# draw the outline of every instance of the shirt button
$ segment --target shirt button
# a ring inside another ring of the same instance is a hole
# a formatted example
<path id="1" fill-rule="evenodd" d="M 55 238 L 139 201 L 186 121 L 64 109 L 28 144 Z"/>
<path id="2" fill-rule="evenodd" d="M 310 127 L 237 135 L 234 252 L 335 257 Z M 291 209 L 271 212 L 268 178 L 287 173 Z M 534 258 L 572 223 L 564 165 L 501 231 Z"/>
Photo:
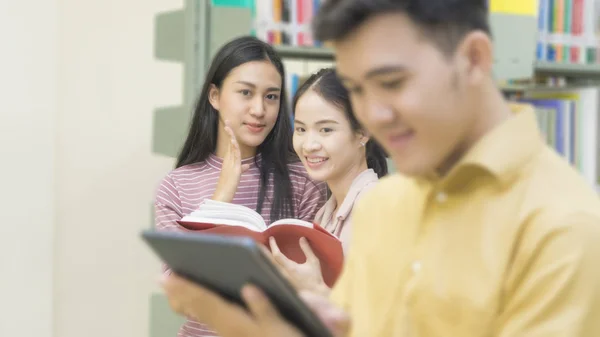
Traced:
<path id="1" fill-rule="evenodd" d="M 438 192 L 436 196 L 436 199 L 438 203 L 443 203 L 447 201 L 448 197 L 446 193 L 444 192 Z"/>
<path id="2" fill-rule="evenodd" d="M 422 265 L 420 261 L 414 261 L 412 264 L 412 269 L 414 273 L 419 273 L 419 272 L 421 269 Z"/>

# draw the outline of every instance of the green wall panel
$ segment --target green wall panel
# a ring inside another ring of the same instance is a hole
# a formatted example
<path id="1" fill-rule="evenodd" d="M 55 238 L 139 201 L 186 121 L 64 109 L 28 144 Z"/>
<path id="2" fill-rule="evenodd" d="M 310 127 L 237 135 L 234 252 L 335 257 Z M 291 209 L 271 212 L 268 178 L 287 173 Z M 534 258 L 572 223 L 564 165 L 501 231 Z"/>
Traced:
<path id="1" fill-rule="evenodd" d="M 494 66 L 493 70 L 494 76 L 498 80 L 519 79 L 531 78 L 534 73 L 534 69 L 536 52 L 537 30 L 537 18 L 533 16 L 494 13 L 490 15 L 490 23 L 493 36 L 494 46 Z"/>
<path id="2" fill-rule="evenodd" d="M 182 316 L 175 314 L 171 309 L 166 298 L 163 294 L 153 294 L 150 298 L 150 325 L 149 329 L 150 333 L 149 337 L 176 337 L 180 327 L 184 324 L 185 320 Z"/>

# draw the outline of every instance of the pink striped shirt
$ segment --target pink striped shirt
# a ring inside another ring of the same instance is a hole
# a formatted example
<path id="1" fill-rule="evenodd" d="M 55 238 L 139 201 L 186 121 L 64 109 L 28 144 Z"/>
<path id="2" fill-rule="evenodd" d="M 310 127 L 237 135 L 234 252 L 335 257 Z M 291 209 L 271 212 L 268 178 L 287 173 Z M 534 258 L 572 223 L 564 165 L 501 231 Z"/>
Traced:
<path id="1" fill-rule="evenodd" d="M 155 222 L 157 230 L 172 230 L 177 231 L 186 230 L 175 222 L 195 210 L 203 200 L 212 197 L 221 171 L 222 160 L 214 155 L 210 155 L 204 162 L 193 164 L 178 168 L 170 172 L 162 181 L 157 191 L 155 201 Z M 290 178 L 292 183 L 294 212 L 297 218 L 308 221 L 313 221 L 318 210 L 323 206 L 326 196 L 326 184 L 312 181 L 306 174 L 304 167 L 299 163 L 289 164 Z M 232 202 L 256 210 L 260 185 L 260 171 L 254 162 L 254 158 L 243 159 L 242 164 L 249 164 L 250 168 L 242 174 L 239 185 Z M 178 333 L 178 337 L 200 337 L 217 336 L 215 332 L 211 330 L 205 325 L 188 319 Z M 267 192 L 261 213 L 267 224 L 278 219 L 270 219 L 271 202 L 273 195 L 273 181 L 269 181 Z"/>

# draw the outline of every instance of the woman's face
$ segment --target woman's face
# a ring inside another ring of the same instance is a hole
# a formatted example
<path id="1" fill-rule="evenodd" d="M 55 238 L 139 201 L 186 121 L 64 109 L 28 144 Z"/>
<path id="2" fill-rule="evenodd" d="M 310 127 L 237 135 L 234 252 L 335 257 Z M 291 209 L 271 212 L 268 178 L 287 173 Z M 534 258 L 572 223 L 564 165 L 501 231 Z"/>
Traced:
<path id="1" fill-rule="evenodd" d="M 228 120 L 240 146 L 242 153 L 251 152 L 264 141 L 273 128 L 279 114 L 282 78 L 273 64 L 266 60 L 248 62 L 233 69 L 224 80 L 220 89 L 215 86 L 212 87 L 209 96 L 210 103 L 219 113 L 219 141 L 224 138 L 229 138 L 223 129 L 225 120 Z"/>
<path id="2" fill-rule="evenodd" d="M 342 177 L 348 172 L 362 164 L 365 160 L 365 149 L 361 142 L 365 143 L 368 139 L 362 135 L 352 130 L 350 123 L 341 109 L 325 100 L 313 90 L 309 90 L 298 99 L 295 109 L 295 115 L 293 141 L 294 148 L 312 179 L 320 181 L 332 181 Z"/>

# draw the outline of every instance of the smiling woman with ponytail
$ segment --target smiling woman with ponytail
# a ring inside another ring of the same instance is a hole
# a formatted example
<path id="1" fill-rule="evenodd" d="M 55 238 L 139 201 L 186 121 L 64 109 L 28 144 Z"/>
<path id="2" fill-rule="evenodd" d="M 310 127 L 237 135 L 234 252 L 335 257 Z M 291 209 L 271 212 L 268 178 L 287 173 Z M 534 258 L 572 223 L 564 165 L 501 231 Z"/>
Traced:
<path id="1" fill-rule="evenodd" d="M 327 230 L 341 239 L 345 252 L 347 252 L 351 229 L 350 221 L 352 208 L 362 194 L 374 186 L 378 179 L 388 173 L 385 151 L 368 134 L 362 127 L 353 114 L 349 94 L 337 77 L 334 69 L 329 68 L 321 70 L 307 79 L 298 90 L 293 100 L 294 118 L 294 128 L 293 141 L 294 149 L 312 179 L 326 182 L 331 194 L 330 198 L 317 214 L 315 221 Z M 318 262 L 307 243 L 301 240 L 300 244 L 308 260 L 303 264 L 298 264 L 288 259 L 279 252 L 276 241 L 272 240 L 271 247 L 276 261 L 291 278 L 296 287 L 303 290 L 317 291 L 322 293 L 330 291 L 322 280 Z"/>

